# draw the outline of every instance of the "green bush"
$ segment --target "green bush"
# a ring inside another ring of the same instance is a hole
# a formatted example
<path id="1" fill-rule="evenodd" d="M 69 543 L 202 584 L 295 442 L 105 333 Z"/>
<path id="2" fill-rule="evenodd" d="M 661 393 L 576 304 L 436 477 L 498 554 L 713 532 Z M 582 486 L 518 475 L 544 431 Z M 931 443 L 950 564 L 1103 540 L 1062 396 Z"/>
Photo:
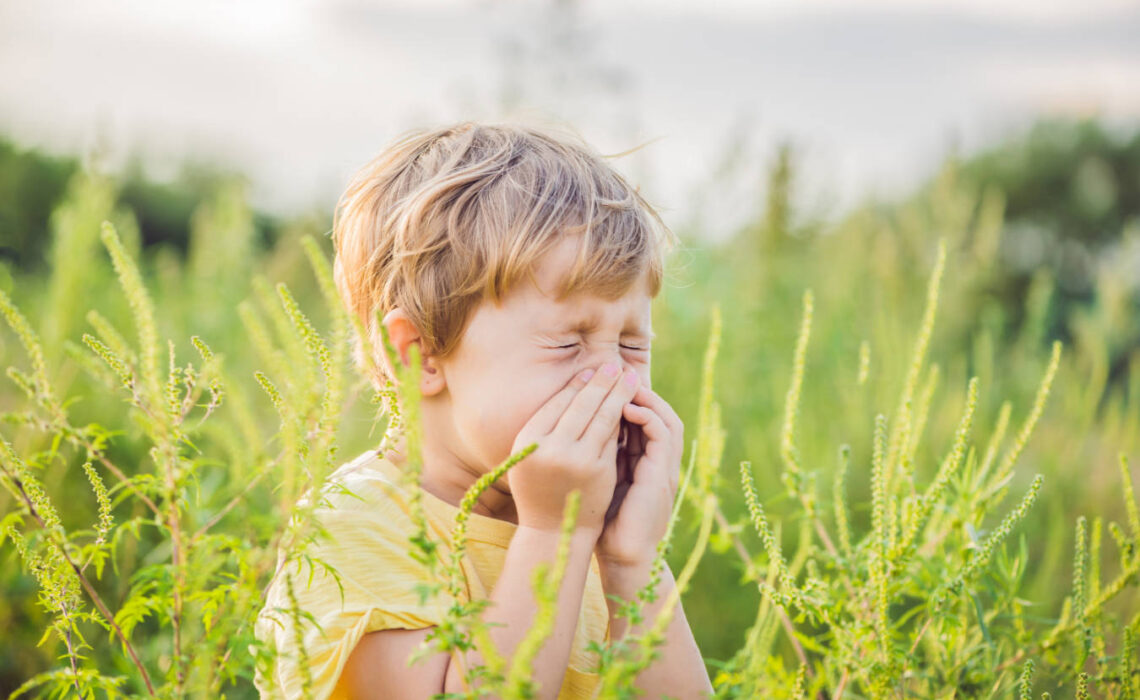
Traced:
<path id="1" fill-rule="evenodd" d="M 980 697 L 1047 692 L 1133 697 L 1140 524 L 1126 456 L 1140 438 L 1140 352 L 1124 382 L 1110 383 L 1103 358 L 1120 313 L 1118 287 L 1106 276 L 1071 353 L 1043 336 L 1052 282 L 1040 275 L 1016 338 L 1005 339 L 1003 312 L 980 292 L 994 267 L 1002 213 L 948 170 L 930 192 L 896 212 L 864 210 L 833 227 L 793 238 L 775 230 L 787 217 L 767 217 L 719 250 L 686 249 L 688 286 L 671 279 L 655 308 L 655 385 L 695 430 L 669 541 L 658 562 L 674 567 L 690 620 L 721 697 Z M 250 213 L 232 193 L 219 194 L 196 220 L 194 265 L 160 254 L 146 261 L 132 242 L 129 212 L 112 216 L 94 188 L 78 188 L 64 205 L 76 212 L 58 235 L 50 278 L 19 278 L 0 306 L 12 334 L 1 346 L 16 393 L 4 394 L 0 451 L 3 548 L 23 564 L 0 573 L 7 638 L 1 655 L 17 695 L 253 696 L 252 675 L 275 659 L 251 634 L 279 549 L 302 561 L 316 532 L 297 504 L 340 463 L 341 446 L 375 446 L 375 429 L 417 432 L 416 397 L 377 391 L 349 369 L 348 345 L 355 329 L 337 299 L 326 254 L 303 222 L 264 254 L 251 241 Z M 628 678 L 651 659 L 660 625 L 602 652 L 605 697 L 631 697 Z M 452 633 L 433 637 L 435 648 L 484 642 L 472 606 L 456 606 Z M 509 697 L 526 696 L 526 653 L 517 667 L 490 664 Z M 559 566 L 536 589 L 548 605 Z M 525 647 L 532 654 L 547 633 L 539 623 Z M 983 445 L 973 439 L 978 425 L 992 426 Z M 438 585 L 448 591 L 454 572 L 442 571 Z M 101 246 L 108 256 L 69 257 Z M 474 488 L 509 470 L 524 451 Z M 432 548 L 422 532 L 408 547 Z M 1107 528 L 1117 552 L 1101 544 Z M 1013 469 L 1028 460 L 1035 475 Z"/>

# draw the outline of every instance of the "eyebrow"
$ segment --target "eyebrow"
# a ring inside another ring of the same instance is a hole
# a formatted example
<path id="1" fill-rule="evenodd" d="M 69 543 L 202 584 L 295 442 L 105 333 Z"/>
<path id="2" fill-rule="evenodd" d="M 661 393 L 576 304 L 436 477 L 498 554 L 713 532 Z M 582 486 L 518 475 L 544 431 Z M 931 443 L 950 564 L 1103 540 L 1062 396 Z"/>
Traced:
<path id="1" fill-rule="evenodd" d="M 598 324 L 596 318 L 590 318 L 573 321 L 565 321 L 556 325 L 560 332 L 588 333 L 596 329 Z M 652 340 L 656 338 L 656 334 L 650 329 L 643 328 L 639 325 L 631 325 L 627 324 L 622 333 L 642 336 Z"/>

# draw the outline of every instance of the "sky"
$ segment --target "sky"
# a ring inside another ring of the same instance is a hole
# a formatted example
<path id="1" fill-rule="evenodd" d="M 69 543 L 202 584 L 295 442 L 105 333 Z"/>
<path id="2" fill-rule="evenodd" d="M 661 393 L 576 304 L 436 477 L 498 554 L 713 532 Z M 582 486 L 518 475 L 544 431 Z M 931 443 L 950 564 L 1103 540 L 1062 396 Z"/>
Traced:
<path id="1" fill-rule="evenodd" d="M 571 126 L 602 153 L 637 152 L 613 161 L 675 227 L 691 222 L 710 240 L 725 237 L 763 205 L 763 174 L 779 143 L 791 143 L 798 157 L 797 204 L 805 212 L 834 218 L 867 197 L 899 197 L 930 176 L 952 145 L 968 154 L 1016 133 L 1041 115 L 1098 116 L 1123 128 L 1140 123 L 1140 3 L 1115 0 L 982 2 L 978 0 L 799 0 L 691 2 L 664 0 L 549 2 L 438 0 L 367 2 L 359 0 L 198 0 L 194 2 L 0 0 L 0 131 L 22 142 L 62 153 L 101 149 L 110 167 L 141 151 L 156 177 L 166 177 L 181 159 L 213 160 L 249 173 L 255 206 L 280 215 L 330 209 L 353 173 L 405 129 L 467 119 L 524 118 L 557 122 Z"/>

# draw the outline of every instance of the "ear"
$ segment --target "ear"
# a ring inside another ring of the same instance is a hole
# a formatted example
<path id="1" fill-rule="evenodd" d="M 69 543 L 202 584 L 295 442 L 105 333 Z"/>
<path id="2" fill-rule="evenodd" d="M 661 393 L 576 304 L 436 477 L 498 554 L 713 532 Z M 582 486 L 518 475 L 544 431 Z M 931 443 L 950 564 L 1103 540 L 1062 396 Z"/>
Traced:
<path id="1" fill-rule="evenodd" d="M 415 343 L 421 352 L 421 371 L 420 389 L 423 396 L 434 395 L 443 389 L 446 383 L 441 369 L 435 358 L 429 355 L 423 356 L 421 337 L 419 331 L 403 309 L 396 306 L 386 314 L 382 321 L 386 328 L 389 337 L 398 355 L 399 361 L 405 366 L 411 365 L 409 350 L 410 345 Z"/>

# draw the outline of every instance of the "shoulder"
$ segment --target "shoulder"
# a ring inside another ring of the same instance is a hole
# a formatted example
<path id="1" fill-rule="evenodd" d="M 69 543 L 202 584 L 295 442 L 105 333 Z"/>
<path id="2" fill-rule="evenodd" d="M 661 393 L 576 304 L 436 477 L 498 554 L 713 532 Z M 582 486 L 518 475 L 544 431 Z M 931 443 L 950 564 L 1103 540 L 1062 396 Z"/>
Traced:
<path id="1" fill-rule="evenodd" d="M 366 588 L 380 580 L 398 577 L 418 578 L 427 574 L 410 541 L 417 529 L 408 488 L 401 481 L 400 476 L 377 462 L 373 452 L 366 452 L 336 469 L 313 496 L 312 492 L 298 503 L 294 524 L 303 534 L 298 541 L 299 548 L 279 552 L 279 568 L 287 560 L 309 589 L 328 589 L 327 582 L 319 583 L 312 576 L 314 566 L 328 573 L 332 570 L 344 575 Z"/>
<path id="2" fill-rule="evenodd" d="M 384 471 L 367 452 L 336 469 L 320 488 L 318 502 L 306 501 L 298 516 L 310 511 L 313 524 L 319 525 L 317 537 L 302 546 L 303 554 L 279 552 L 277 571 L 268 587 L 265 604 L 257 620 L 256 637 L 288 656 L 275 671 L 274 685 L 301 693 L 302 667 L 308 667 L 316 697 L 328 696 L 353 646 L 368 632 L 392 628 L 415 629 L 438 624 L 445 614 L 447 600 L 424 594 L 423 584 L 432 581 L 432 573 L 414 550 L 409 538 L 416 530 L 408 509 L 407 489 L 400 483 L 399 475 Z"/>
<path id="3" fill-rule="evenodd" d="M 385 468 L 377 459 L 374 451 L 370 450 L 343 464 L 327 477 L 317 493 L 318 500 L 313 511 L 318 517 L 325 519 L 338 514 L 348 514 L 354 516 L 381 516 L 395 519 L 384 521 L 394 523 L 404 520 L 399 515 L 407 513 L 412 499 L 410 490 L 401 475 Z M 313 495 L 309 494 L 298 505 L 306 508 L 312 506 Z"/>

